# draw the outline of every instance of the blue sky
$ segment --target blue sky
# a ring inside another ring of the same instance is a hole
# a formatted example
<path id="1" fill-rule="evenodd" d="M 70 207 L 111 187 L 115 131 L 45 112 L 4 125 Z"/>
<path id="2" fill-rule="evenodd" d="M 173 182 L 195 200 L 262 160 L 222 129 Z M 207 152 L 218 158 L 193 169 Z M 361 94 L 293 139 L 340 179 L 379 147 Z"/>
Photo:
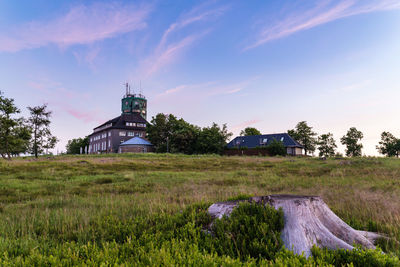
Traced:
<path id="1" fill-rule="evenodd" d="M 235 136 L 246 126 L 256 127 L 264 133 L 284 132 L 294 127 L 298 121 L 305 120 L 320 134 L 332 131 L 341 151 L 340 139 L 350 127 L 356 127 L 364 133 L 364 154 L 377 155 L 375 147 L 382 131 L 389 131 L 400 137 L 400 35 L 400 2 L 396 0 L 343 0 L 297 1 L 119 1 L 21 1 L 1 0 L 0 5 L 0 89 L 8 97 L 12 97 L 27 117 L 26 107 L 48 103 L 53 113 L 52 132 L 61 139 L 56 150 L 63 151 L 69 139 L 85 136 L 97 125 L 120 114 L 120 99 L 124 92 L 123 82 L 130 82 L 137 91 L 140 80 L 142 89 L 148 100 L 148 112 L 150 117 L 160 113 L 171 113 L 196 125 L 207 126 L 214 122 L 219 124 L 226 123 Z"/>

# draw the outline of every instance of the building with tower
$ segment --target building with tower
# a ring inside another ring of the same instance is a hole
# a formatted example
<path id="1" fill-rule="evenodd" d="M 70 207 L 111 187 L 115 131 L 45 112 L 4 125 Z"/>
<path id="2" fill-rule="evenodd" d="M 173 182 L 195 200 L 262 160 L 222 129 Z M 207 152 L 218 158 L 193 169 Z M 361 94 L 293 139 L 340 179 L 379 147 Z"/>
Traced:
<path id="1" fill-rule="evenodd" d="M 117 153 L 122 151 L 129 152 L 126 148 L 126 144 L 125 142 L 135 137 L 145 140 L 143 150 L 139 145 L 135 144 L 135 148 L 132 152 L 151 152 L 151 144 L 145 139 L 146 135 L 146 127 L 148 123 L 146 119 L 147 115 L 147 101 L 144 95 L 131 93 L 129 84 L 126 84 L 126 92 L 121 101 L 121 115 L 102 124 L 93 129 L 93 133 L 89 135 L 89 154 L 108 153 Z M 125 143 L 123 151 L 119 148 L 122 143 Z M 135 143 L 141 143 L 136 141 Z"/>

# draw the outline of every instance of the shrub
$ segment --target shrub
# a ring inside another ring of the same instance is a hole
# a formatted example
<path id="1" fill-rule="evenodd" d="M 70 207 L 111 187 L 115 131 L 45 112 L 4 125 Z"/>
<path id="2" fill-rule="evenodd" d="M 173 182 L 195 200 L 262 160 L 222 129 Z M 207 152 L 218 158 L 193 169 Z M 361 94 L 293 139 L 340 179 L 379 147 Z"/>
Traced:
<path id="1" fill-rule="evenodd" d="M 248 257 L 269 259 L 273 259 L 275 255 L 282 247 L 282 241 L 280 237 L 280 232 L 283 228 L 283 210 L 276 211 L 273 207 L 261 205 L 254 203 L 241 203 L 233 211 L 230 217 L 224 217 L 220 220 L 216 220 L 213 225 L 212 230 L 215 237 L 213 246 L 219 255 L 225 255 L 243 260 L 247 259 Z"/>
<path id="2" fill-rule="evenodd" d="M 284 145 L 283 142 L 279 141 L 274 138 L 271 143 L 267 146 L 268 153 L 272 156 L 278 156 L 276 155 L 285 156 L 286 154 L 286 150 Z"/>

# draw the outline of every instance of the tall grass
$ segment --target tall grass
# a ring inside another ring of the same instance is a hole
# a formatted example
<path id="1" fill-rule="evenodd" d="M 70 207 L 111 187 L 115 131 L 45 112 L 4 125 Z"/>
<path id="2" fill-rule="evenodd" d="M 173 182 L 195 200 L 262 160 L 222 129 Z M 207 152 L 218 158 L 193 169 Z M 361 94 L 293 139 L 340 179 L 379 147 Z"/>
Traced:
<path id="1" fill-rule="evenodd" d="M 400 255 L 399 243 L 400 237 L 400 161 L 396 159 L 378 158 L 363 158 L 340 160 L 330 159 L 325 161 L 309 158 L 227 157 L 214 155 L 206 156 L 194 156 L 163 154 L 123 154 L 125 155 L 61 156 L 34 160 L 30 158 L 7 161 L 0 160 L 0 256 L 5 263 L 14 261 L 29 264 L 36 260 L 40 263 L 40 257 L 58 254 L 58 261 L 62 255 L 87 261 L 83 253 L 93 253 L 93 264 L 103 262 L 109 254 L 110 261 L 119 264 L 131 257 L 128 245 L 138 241 L 151 247 L 143 248 L 147 253 L 143 254 L 143 263 L 156 264 L 161 254 L 172 261 L 176 261 L 172 253 L 184 248 L 204 262 L 237 262 L 237 258 L 230 255 L 210 254 L 206 257 L 194 247 L 174 239 L 174 233 L 170 234 L 168 247 L 152 247 L 149 243 L 135 239 L 144 228 L 158 223 L 157 218 L 174 221 L 175 216 L 201 202 L 204 211 L 209 204 L 243 195 L 294 194 L 320 195 L 336 214 L 353 227 L 358 229 L 382 232 L 390 237 L 390 241 L 382 240 L 380 245 L 387 253 Z M 153 229 L 147 238 L 155 240 L 168 231 L 161 226 Z M 118 256 L 127 254 L 118 262 Z"/>

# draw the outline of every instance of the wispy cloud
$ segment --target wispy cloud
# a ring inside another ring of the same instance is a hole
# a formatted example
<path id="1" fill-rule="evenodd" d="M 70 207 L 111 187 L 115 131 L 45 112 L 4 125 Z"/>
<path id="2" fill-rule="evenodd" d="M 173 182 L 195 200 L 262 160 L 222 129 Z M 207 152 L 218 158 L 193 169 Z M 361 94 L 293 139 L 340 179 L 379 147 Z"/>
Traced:
<path id="1" fill-rule="evenodd" d="M 279 22 L 275 23 L 270 23 L 262 29 L 254 40 L 243 49 L 245 50 L 252 49 L 268 42 L 288 36 L 297 32 L 305 30 L 346 17 L 367 13 L 379 11 L 398 9 L 400 8 L 400 0 L 341 0 L 337 1 L 327 0 L 320 0 L 322 1 L 317 1 L 313 8 L 306 10 L 299 9 L 282 18 L 278 18 Z"/>
<path id="2" fill-rule="evenodd" d="M 192 34 L 178 41 L 171 44 L 164 48 L 160 49 L 147 59 L 143 61 L 143 69 L 145 70 L 144 77 L 146 78 L 160 70 L 163 67 L 175 61 L 181 54 L 184 50 L 186 48 L 209 32 L 205 31 L 198 34 Z"/>
<path id="3" fill-rule="evenodd" d="M 213 5 L 215 1 L 208 1 L 193 8 L 189 11 L 184 13 L 173 23 L 165 30 L 158 44 L 151 55 L 142 62 L 142 68 L 144 71 L 143 77 L 148 77 L 157 72 L 167 65 L 177 60 L 186 49 L 211 31 L 210 28 L 200 30 L 196 29 L 192 31 L 194 33 L 185 34 L 180 31 L 189 27 L 189 26 L 208 21 L 214 18 L 214 19 L 222 15 L 229 8 L 226 6 L 220 6 L 216 7 Z M 174 38 L 178 32 L 179 37 Z"/>
<path id="4" fill-rule="evenodd" d="M 232 132 L 233 131 L 241 130 L 252 125 L 256 124 L 260 122 L 262 122 L 262 120 L 258 119 L 254 119 L 246 121 L 245 121 L 236 125 L 235 124 L 232 128 Z"/>
<path id="5" fill-rule="evenodd" d="M 134 5 L 125 5 L 114 3 L 97 3 L 89 6 L 81 5 L 72 7 L 67 13 L 55 18 L 48 20 L 34 21 L 12 28 L 9 32 L 0 34 L 0 52 L 13 52 L 25 49 L 31 49 L 53 44 L 63 47 L 79 44 L 88 44 L 130 32 L 146 28 L 146 20 L 151 10 L 150 5 L 144 5 L 140 6 Z"/>

